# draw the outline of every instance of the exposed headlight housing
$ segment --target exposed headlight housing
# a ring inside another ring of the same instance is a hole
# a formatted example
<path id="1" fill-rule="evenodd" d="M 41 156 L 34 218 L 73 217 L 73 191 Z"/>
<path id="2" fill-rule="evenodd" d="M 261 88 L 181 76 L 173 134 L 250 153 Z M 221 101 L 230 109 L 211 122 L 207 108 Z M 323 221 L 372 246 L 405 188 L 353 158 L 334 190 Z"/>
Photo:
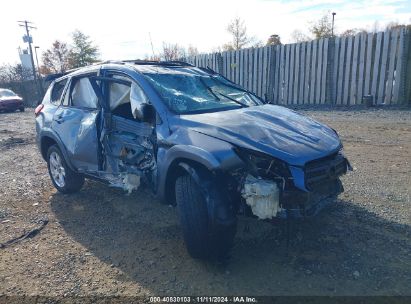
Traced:
<path id="1" fill-rule="evenodd" d="M 250 173 L 255 177 L 259 177 L 268 179 L 287 178 L 292 177 L 290 172 L 287 164 L 283 161 L 275 158 L 271 156 L 260 152 L 247 149 L 243 148 L 237 148 L 236 151 L 240 158 L 247 164 L 247 168 Z"/>

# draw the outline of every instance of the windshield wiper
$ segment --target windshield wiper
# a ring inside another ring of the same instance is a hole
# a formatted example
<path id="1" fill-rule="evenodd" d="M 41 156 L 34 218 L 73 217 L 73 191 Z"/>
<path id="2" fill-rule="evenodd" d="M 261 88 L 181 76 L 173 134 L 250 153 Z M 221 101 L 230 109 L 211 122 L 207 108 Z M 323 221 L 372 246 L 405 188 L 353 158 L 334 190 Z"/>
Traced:
<path id="1" fill-rule="evenodd" d="M 200 76 L 199 80 L 200 78 L 200 81 L 207 89 L 215 98 L 218 101 L 220 101 L 220 99 L 211 88 L 211 87 L 208 86 Z"/>
<path id="2" fill-rule="evenodd" d="M 264 104 L 267 103 L 258 96 L 252 92 L 234 84 L 230 84 L 231 81 L 225 77 L 219 74 L 216 74 L 219 76 L 211 76 L 211 77 L 216 79 L 221 82 L 222 82 L 223 85 L 237 90 L 245 93 L 248 95 L 252 95 Z M 218 78 L 220 77 L 226 80 L 229 83 L 223 82 Z"/>
<path id="3" fill-rule="evenodd" d="M 222 93 L 217 91 L 218 92 L 213 91 L 212 88 L 207 85 L 204 80 L 200 77 L 200 81 L 208 90 L 216 99 L 216 100 L 220 101 L 220 99 L 216 94 L 216 93 L 238 104 L 243 107 L 247 107 L 249 106 L 237 100 Z"/>
<path id="4" fill-rule="evenodd" d="M 249 106 L 235 99 L 224 94 L 220 92 L 217 92 L 217 93 L 225 98 L 226 98 L 242 106 L 243 107 L 247 107 Z"/>

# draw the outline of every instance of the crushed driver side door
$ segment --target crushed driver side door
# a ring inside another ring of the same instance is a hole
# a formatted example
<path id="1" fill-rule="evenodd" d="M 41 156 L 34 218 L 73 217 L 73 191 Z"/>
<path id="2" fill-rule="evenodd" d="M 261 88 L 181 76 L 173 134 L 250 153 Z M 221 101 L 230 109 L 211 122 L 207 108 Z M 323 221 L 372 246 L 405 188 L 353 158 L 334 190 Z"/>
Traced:
<path id="1" fill-rule="evenodd" d="M 129 192 L 137 189 L 142 179 L 154 186 L 156 171 L 156 165 L 154 149 L 156 138 L 154 124 L 142 121 L 136 118 L 135 110 L 139 103 L 147 103 L 148 101 L 146 96 L 138 84 L 128 77 L 112 74 L 104 77 L 99 77 L 102 94 L 103 105 L 102 114 L 102 130 L 100 139 L 102 146 L 102 157 L 103 161 L 102 168 L 106 175 L 106 177 L 112 185 L 120 187 Z"/>

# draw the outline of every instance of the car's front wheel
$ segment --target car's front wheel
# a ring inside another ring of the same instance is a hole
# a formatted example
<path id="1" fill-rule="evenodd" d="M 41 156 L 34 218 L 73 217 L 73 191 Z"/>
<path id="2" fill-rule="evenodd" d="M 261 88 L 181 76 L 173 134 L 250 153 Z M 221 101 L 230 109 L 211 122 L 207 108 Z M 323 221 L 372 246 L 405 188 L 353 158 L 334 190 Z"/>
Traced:
<path id="1" fill-rule="evenodd" d="M 48 150 L 47 157 L 47 161 L 49 174 L 53 184 L 58 191 L 62 193 L 71 193 L 79 191 L 82 187 L 84 183 L 84 176 L 81 175 L 75 172 L 68 167 L 64 158 L 60 150 L 57 145 L 52 145 Z"/>
<path id="2" fill-rule="evenodd" d="M 192 257 L 204 259 L 209 258 L 226 258 L 232 246 L 236 230 L 236 220 L 227 225 L 223 225 L 213 224 L 209 217 L 207 202 L 204 192 L 208 192 L 208 200 L 221 200 L 222 196 L 218 189 L 210 183 L 202 183 L 203 190 L 198 184 L 189 174 L 178 177 L 175 184 L 176 200 L 180 215 L 180 219 L 183 231 L 184 238 L 188 252 Z M 211 204 L 219 203 L 215 201 Z"/>

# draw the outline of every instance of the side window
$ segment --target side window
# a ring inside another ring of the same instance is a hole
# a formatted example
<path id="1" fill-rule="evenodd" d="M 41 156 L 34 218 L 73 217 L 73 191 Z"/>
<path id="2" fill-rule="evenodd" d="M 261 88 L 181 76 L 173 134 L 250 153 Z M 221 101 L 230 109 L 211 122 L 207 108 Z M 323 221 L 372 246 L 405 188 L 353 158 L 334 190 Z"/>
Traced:
<path id="1" fill-rule="evenodd" d="M 70 94 L 71 106 L 76 107 L 95 109 L 97 108 L 98 98 L 94 91 L 94 90 L 88 77 L 83 77 L 81 78 L 77 78 L 73 79 L 72 86 Z"/>
<path id="2" fill-rule="evenodd" d="M 42 103 L 42 104 L 51 102 L 51 96 L 52 86 L 49 86 L 49 87 L 46 92 L 43 98 Z"/>
<path id="3" fill-rule="evenodd" d="M 55 83 L 52 88 L 50 102 L 55 105 L 59 105 L 60 104 L 60 100 L 65 87 L 67 82 L 67 78 L 65 79 Z"/>
<path id="4" fill-rule="evenodd" d="M 126 77 L 114 75 L 112 78 L 121 80 L 123 82 L 109 82 L 109 102 L 111 111 L 113 115 L 121 116 L 121 117 L 129 119 L 135 119 L 139 120 L 142 118 L 138 116 L 138 109 L 141 104 L 149 103 L 148 99 L 143 91 L 139 85 L 130 79 Z"/>

